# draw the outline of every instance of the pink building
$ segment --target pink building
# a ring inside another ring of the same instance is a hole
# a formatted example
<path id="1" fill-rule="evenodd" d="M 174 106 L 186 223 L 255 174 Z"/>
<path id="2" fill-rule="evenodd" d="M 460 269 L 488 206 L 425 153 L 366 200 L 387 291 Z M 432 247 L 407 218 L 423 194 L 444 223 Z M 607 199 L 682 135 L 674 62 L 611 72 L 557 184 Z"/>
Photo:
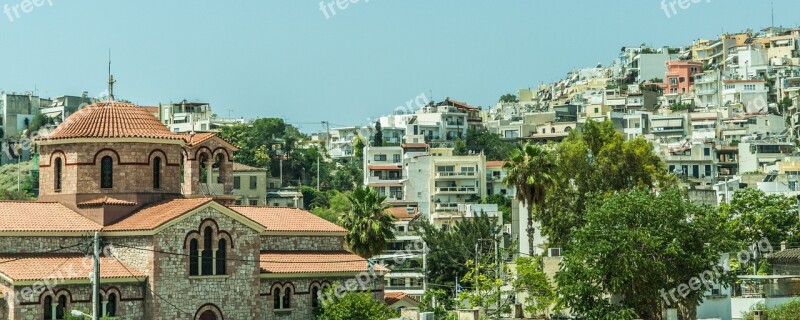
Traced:
<path id="1" fill-rule="evenodd" d="M 689 93 L 691 88 L 694 84 L 694 75 L 701 72 L 703 68 L 703 62 L 672 60 L 666 62 L 668 70 L 665 74 L 664 83 L 660 84 L 664 90 L 664 94 L 685 94 Z"/>

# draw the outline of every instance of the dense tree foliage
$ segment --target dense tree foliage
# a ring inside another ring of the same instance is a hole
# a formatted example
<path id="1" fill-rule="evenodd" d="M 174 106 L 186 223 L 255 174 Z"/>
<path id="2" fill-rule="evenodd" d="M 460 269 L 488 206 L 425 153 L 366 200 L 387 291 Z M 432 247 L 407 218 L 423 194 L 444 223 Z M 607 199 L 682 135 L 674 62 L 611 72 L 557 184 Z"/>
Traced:
<path id="1" fill-rule="evenodd" d="M 386 320 L 398 316 L 397 312 L 389 307 L 381 301 L 374 299 L 369 293 L 363 292 L 348 292 L 339 298 L 332 292 L 327 292 L 325 296 L 330 296 L 332 301 L 323 304 L 319 315 L 315 318 L 318 320 Z"/>
<path id="2" fill-rule="evenodd" d="M 474 260 L 476 244 L 482 239 L 494 239 L 500 231 L 500 228 L 493 219 L 489 218 L 487 214 L 482 214 L 472 219 L 458 220 L 446 230 L 440 229 L 424 219 L 417 220 L 413 223 L 428 247 L 428 264 L 427 268 L 428 278 L 430 282 L 450 288 L 454 287 L 456 278 L 462 278 L 468 272 L 467 261 Z M 494 256 L 491 245 L 480 246 L 482 255 Z"/>
<path id="3" fill-rule="evenodd" d="M 676 185 L 677 181 L 674 176 L 669 175 L 661 159 L 654 153 L 652 144 L 642 138 L 633 139 L 626 141 L 622 135 L 614 129 L 611 121 L 597 122 L 589 120 L 580 132 L 572 131 L 569 137 L 555 147 L 556 159 L 556 167 L 551 173 L 555 181 L 552 186 L 556 192 L 547 193 L 546 206 L 541 213 L 542 232 L 554 246 L 567 246 L 570 238 L 571 230 L 584 225 L 584 214 L 587 200 L 593 195 L 606 195 L 617 191 L 635 188 L 666 188 Z"/>
<path id="4" fill-rule="evenodd" d="M 506 103 L 520 102 L 517 96 L 513 94 L 510 93 L 502 95 L 499 99 L 499 102 Z"/>
<path id="5" fill-rule="evenodd" d="M 796 200 L 780 194 L 766 194 L 760 190 L 752 188 L 736 190 L 730 202 L 720 205 L 720 211 L 730 222 L 730 228 L 734 233 L 735 238 L 745 245 L 749 245 L 766 238 L 773 244 L 778 244 L 783 241 L 792 241 L 800 234 L 800 218 L 797 211 Z"/>
<path id="6" fill-rule="evenodd" d="M 780 305 L 772 307 L 768 307 L 762 302 L 760 302 L 751 308 L 746 314 L 742 315 L 742 320 L 754 320 L 753 311 L 758 310 L 764 311 L 764 316 L 760 319 L 779 320 L 796 320 L 800 315 L 800 299 L 796 299 Z"/>
<path id="7" fill-rule="evenodd" d="M 682 190 L 669 189 L 654 193 L 646 189 L 628 191 L 621 191 L 592 199 L 585 213 L 585 222 L 572 233 L 571 245 L 563 261 L 562 269 L 556 276 L 562 305 L 589 319 L 658 319 L 666 305 L 662 292 L 668 292 L 685 284 L 694 284 L 691 279 L 714 267 L 719 260 L 721 252 L 727 252 L 734 248 L 723 217 L 711 208 L 697 206 L 684 200 Z M 691 319 L 697 304 L 702 298 L 703 289 L 691 290 L 685 295 L 676 294 L 677 299 L 669 303 L 679 306 L 683 319 Z M 724 279 L 724 269 L 716 279 Z"/>
<path id="8" fill-rule="evenodd" d="M 482 128 L 475 129 L 467 129 L 466 142 L 466 150 L 478 153 L 483 152 L 487 160 L 507 160 L 511 153 L 515 148 L 515 144 L 516 143 L 504 140 L 499 134 L 489 132 L 486 128 Z"/>

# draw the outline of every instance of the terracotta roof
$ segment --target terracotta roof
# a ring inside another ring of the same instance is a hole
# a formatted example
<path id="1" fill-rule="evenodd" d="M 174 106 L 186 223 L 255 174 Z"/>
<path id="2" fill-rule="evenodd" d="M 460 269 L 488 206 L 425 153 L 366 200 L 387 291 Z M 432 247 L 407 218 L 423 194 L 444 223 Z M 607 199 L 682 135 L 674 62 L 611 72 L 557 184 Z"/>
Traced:
<path id="1" fill-rule="evenodd" d="M 0 273 L 14 281 L 30 281 L 43 280 L 49 277 L 58 276 L 59 280 L 63 276 L 65 280 L 89 280 L 89 274 L 92 270 L 90 264 L 85 268 L 85 255 L 75 254 L 49 254 L 45 256 L 39 255 L 22 255 L 16 254 L 0 256 Z M 146 274 L 111 257 L 100 257 L 100 277 L 104 279 L 125 278 L 136 277 L 143 281 Z"/>
<path id="2" fill-rule="evenodd" d="M 94 206 L 111 205 L 134 206 L 138 203 L 129 201 L 117 199 L 109 197 L 103 197 L 97 199 L 86 201 L 81 202 L 77 203 L 77 207 L 89 207 Z"/>
<path id="3" fill-rule="evenodd" d="M 367 260 L 350 252 L 344 251 L 269 251 L 260 253 L 260 265 L 261 273 L 322 273 L 345 272 L 369 272 Z M 380 265 L 375 265 L 374 271 L 379 272 L 385 272 L 389 270 Z"/>
<path id="4" fill-rule="evenodd" d="M 83 232 L 96 231 L 100 230 L 101 226 L 88 219 L 59 203 L 18 201 L 0 201 L 0 232 Z"/>
<path id="5" fill-rule="evenodd" d="M 724 80 L 721 82 L 726 83 L 762 83 L 765 81 L 761 80 Z"/>
<path id="6" fill-rule="evenodd" d="M 179 134 L 183 139 L 186 142 L 187 146 L 192 146 L 203 142 L 216 136 L 216 134 L 211 132 L 203 132 L 201 133 L 183 133 Z"/>
<path id="7" fill-rule="evenodd" d="M 800 264 L 800 248 L 794 248 L 792 249 L 788 249 L 776 252 L 771 254 L 767 256 L 767 260 L 772 264 Z"/>
<path id="8" fill-rule="evenodd" d="M 487 167 L 502 167 L 505 163 L 507 161 L 487 161 L 486 164 Z"/>
<path id="9" fill-rule="evenodd" d="M 413 212 L 415 213 L 408 213 L 408 208 L 406 207 L 392 207 L 387 209 L 387 213 L 388 213 L 393 216 L 398 220 L 404 220 L 402 221 L 410 220 L 416 217 L 418 212 L 418 208 L 414 207 L 413 208 Z"/>
<path id="10" fill-rule="evenodd" d="M 152 230 L 192 210 L 213 200 L 210 198 L 189 198 L 185 199 L 176 199 L 159 202 L 148 206 L 139 210 L 120 221 L 108 226 L 104 227 L 102 231 L 139 231 Z"/>
<path id="11" fill-rule="evenodd" d="M 415 303 L 420 303 L 417 301 L 412 297 L 402 292 L 385 292 L 384 295 L 384 299 L 386 304 L 390 306 L 402 300 L 407 299 L 411 300 Z"/>
<path id="12" fill-rule="evenodd" d="M 155 114 L 159 113 L 159 107 L 155 106 L 140 106 L 149 112 L 153 114 Z"/>
<path id="13" fill-rule="evenodd" d="M 233 206 L 228 207 L 264 226 L 268 232 L 305 232 L 342 233 L 348 231 L 337 225 L 319 217 L 307 211 L 295 208 L 281 207 L 247 206 Z"/>
<path id="14" fill-rule="evenodd" d="M 400 170 L 402 165 L 398 164 L 376 164 L 374 165 L 368 165 L 368 169 L 371 170 Z"/>
<path id="15" fill-rule="evenodd" d="M 233 171 L 267 171 L 267 169 L 263 168 L 259 168 L 246 165 L 239 163 L 234 162 L 233 165 Z"/>
<path id="16" fill-rule="evenodd" d="M 52 132 L 41 139 L 95 138 L 148 138 L 178 140 L 182 139 L 180 135 L 173 133 L 147 110 L 129 103 L 115 102 L 100 102 L 86 107 L 76 112 L 69 117 Z"/>
<path id="17" fill-rule="evenodd" d="M 459 108 L 470 110 L 478 110 L 478 108 L 471 106 L 466 103 L 451 99 L 447 98 L 445 102 L 449 102 L 448 101 L 458 108 Z"/>

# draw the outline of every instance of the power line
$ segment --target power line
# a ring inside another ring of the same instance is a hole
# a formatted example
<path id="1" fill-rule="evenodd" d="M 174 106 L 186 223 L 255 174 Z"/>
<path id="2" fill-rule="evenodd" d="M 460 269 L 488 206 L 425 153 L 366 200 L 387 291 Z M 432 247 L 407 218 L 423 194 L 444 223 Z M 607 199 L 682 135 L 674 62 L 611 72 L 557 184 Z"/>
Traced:
<path id="1" fill-rule="evenodd" d="M 157 293 L 151 288 L 149 284 L 145 283 L 145 286 L 153 295 L 162 300 L 180 312 L 190 316 L 194 316 L 194 314 L 185 311 Z M 122 261 L 114 257 L 115 260 L 119 262 L 122 267 L 138 282 L 145 282 L 144 279 L 140 280 Z"/>
<path id="2" fill-rule="evenodd" d="M 74 245 L 63 247 L 58 248 L 60 249 L 56 249 L 38 253 L 27 253 L 22 256 L 12 259 L 4 261 L 1 261 L 0 264 L 3 264 L 12 262 L 28 258 L 32 255 L 44 255 L 57 252 L 63 250 L 72 248 L 80 246 L 86 244 L 84 243 L 79 243 Z"/>

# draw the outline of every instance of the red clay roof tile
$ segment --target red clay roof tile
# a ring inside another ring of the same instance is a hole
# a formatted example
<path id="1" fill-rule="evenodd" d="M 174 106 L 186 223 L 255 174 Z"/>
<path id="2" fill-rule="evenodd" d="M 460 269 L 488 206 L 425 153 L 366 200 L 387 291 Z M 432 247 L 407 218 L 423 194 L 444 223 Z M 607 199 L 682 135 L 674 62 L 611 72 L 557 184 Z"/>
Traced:
<path id="1" fill-rule="evenodd" d="M 260 256 L 260 265 L 261 273 L 320 273 L 343 272 L 369 272 L 367 260 L 350 252 L 344 251 L 270 251 L 268 252 L 262 252 Z M 375 272 L 384 272 L 389 271 L 384 266 L 376 265 L 374 269 Z"/>
<path id="2" fill-rule="evenodd" d="M 129 103 L 117 102 L 100 102 L 86 107 L 76 112 L 69 117 L 52 132 L 41 139 L 97 138 L 153 138 L 158 139 L 181 140 L 181 136 L 172 132 L 146 109 Z"/>
<path id="3" fill-rule="evenodd" d="M 101 226 L 59 203 L 43 202 L 17 201 L 0 201 L 0 232 L 82 232 L 99 231 Z"/>
<path id="4" fill-rule="evenodd" d="M 182 215 L 211 201 L 211 198 L 188 198 L 184 199 L 176 199 L 159 202 L 148 206 L 111 225 L 104 227 L 102 231 L 143 231 L 152 230 Z"/>
<path id="5" fill-rule="evenodd" d="M 0 273 L 14 281 L 28 281 L 43 280 L 52 277 L 67 280 L 89 280 L 89 275 L 91 271 L 91 264 L 85 264 L 85 255 L 71 254 L 23 255 L 16 254 L 0 256 Z M 111 257 L 100 257 L 100 277 L 104 279 L 123 278 L 137 278 L 143 281 L 146 274 Z"/>
<path id="6" fill-rule="evenodd" d="M 282 207 L 242 206 L 231 206 L 229 208 L 240 213 L 265 227 L 266 231 L 279 232 L 304 232 L 345 233 L 346 229 L 319 217 L 307 211 L 294 208 Z"/>

